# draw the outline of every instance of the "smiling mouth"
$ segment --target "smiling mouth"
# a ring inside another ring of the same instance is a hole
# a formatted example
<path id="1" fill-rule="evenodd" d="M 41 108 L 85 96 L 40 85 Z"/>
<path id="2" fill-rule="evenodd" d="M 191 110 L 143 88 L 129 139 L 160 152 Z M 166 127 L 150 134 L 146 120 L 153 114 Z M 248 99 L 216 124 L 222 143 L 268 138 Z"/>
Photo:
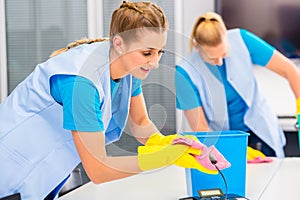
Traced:
<path id="1" fill-rule="evenodd" d="M 150 71 L 150 69 L 148 68 L 141 67 L 141 70 L 145 72 L 145 73 L 149 73 Z"/>

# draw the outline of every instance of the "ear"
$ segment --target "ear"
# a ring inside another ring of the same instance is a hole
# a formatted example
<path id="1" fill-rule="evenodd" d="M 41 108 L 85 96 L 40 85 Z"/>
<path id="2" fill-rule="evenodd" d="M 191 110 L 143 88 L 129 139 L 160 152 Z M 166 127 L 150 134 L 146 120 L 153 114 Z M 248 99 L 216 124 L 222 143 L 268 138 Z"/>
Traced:
<path id="1" fill-rule="evenodd" d="M 198 50 L 199 50 L 199 46 L 198 42 L 194 39 L 193 38 L 192 43 L 193 47 Z"/>
<path id="2" fill-rule="evenodd" d="M 123 39 L 119 36 L 118 35 L 114 37 L 112 43 L 113 41 L 113 46 L 116 51 L 120 53 L 118 54 L 122 54 L 124 47 L 124 43 Z"/>

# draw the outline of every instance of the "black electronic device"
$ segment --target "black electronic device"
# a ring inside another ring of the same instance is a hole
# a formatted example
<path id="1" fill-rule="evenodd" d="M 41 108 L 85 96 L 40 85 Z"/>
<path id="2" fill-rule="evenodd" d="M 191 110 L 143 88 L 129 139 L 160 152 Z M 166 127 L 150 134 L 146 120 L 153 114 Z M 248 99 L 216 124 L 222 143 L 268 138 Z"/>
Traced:
<path id="1" fill-rule="evenodd" d="M 222 190 L 218 188 L 202 190 L 198 190 L 199 197 L 197 196 L 189 197 L 185 197 L 178 199 L 181 200 L 250 200 L 247 198 L 239 195 L 233 194 L 228 194 L 228 188 L 226 180 L 223 174 L 216 165 L 217 163 L 217 161 L 213 154 L 209 154 L 209 158 L 211 162 L 219 172 L 223 179 L 225 184 L 226 190 L 225 195 Z"/>
<path id="2" fill-rule="evenodd" d="M 232 194 L 228 194 L 225 196 L 226 195 L 220 196 L 199 197 L 197 196 L 189 197 L 185 197 L 178 199 L 181 200 L 249 200 L 249 199 L 238 195 Z"/>
<path id="3" fill-rule="evenodd" d="M 199 200 L 199 197 L 182 197 L 184 198 L 180 198 L 179 200 Z"/>

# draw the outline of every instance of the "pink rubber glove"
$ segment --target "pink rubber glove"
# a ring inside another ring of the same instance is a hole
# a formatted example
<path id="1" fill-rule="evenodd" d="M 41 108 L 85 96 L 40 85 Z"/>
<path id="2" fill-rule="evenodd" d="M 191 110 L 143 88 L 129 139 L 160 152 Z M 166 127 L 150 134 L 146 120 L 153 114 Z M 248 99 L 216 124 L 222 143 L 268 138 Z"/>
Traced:
<path id="1" fill-rule="evenodd" d="M 221 170 L 227 168 L 231 166 L 231 165 L 217 149 L 213 146 L 207 148 L 206 145 L 196 141 L 189 138 L 177 138 L 173 140 L 172 144 L 183 144 L 188 145 L 193 148 L 202 150 L 202 153 L 199 155 L 194 155 L 194 156 L 199 163 L 204 167 L 210 170 L 215 170 L 216 168 L 212 163 L 212 161 L 216 161 L 215 165 Z"/>

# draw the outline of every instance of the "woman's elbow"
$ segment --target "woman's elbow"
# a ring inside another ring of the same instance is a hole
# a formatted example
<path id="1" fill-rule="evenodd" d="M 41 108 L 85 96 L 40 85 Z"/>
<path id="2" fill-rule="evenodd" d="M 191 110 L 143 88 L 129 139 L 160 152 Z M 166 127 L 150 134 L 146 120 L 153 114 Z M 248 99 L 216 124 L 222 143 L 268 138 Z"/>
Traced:
<path id="1" fill-rule="evenodd" d="M 99 178 L 100 177 L 95 178 L 91 177 L 89 177 L 92 183 L 96 184 L 100 184 L 111 181 L 111 180 Z"/>
<path id="2" fill-rule="evenodd" d="M 100 173 L 96 171 L 90 171 L 92 170 L 88 171 L 87 169 L 86 173 L 91 182 L 93 182 L 95 184 L 100 184 L 114 180 L 110 175 L 104 172 L 102 173 Z"/>

